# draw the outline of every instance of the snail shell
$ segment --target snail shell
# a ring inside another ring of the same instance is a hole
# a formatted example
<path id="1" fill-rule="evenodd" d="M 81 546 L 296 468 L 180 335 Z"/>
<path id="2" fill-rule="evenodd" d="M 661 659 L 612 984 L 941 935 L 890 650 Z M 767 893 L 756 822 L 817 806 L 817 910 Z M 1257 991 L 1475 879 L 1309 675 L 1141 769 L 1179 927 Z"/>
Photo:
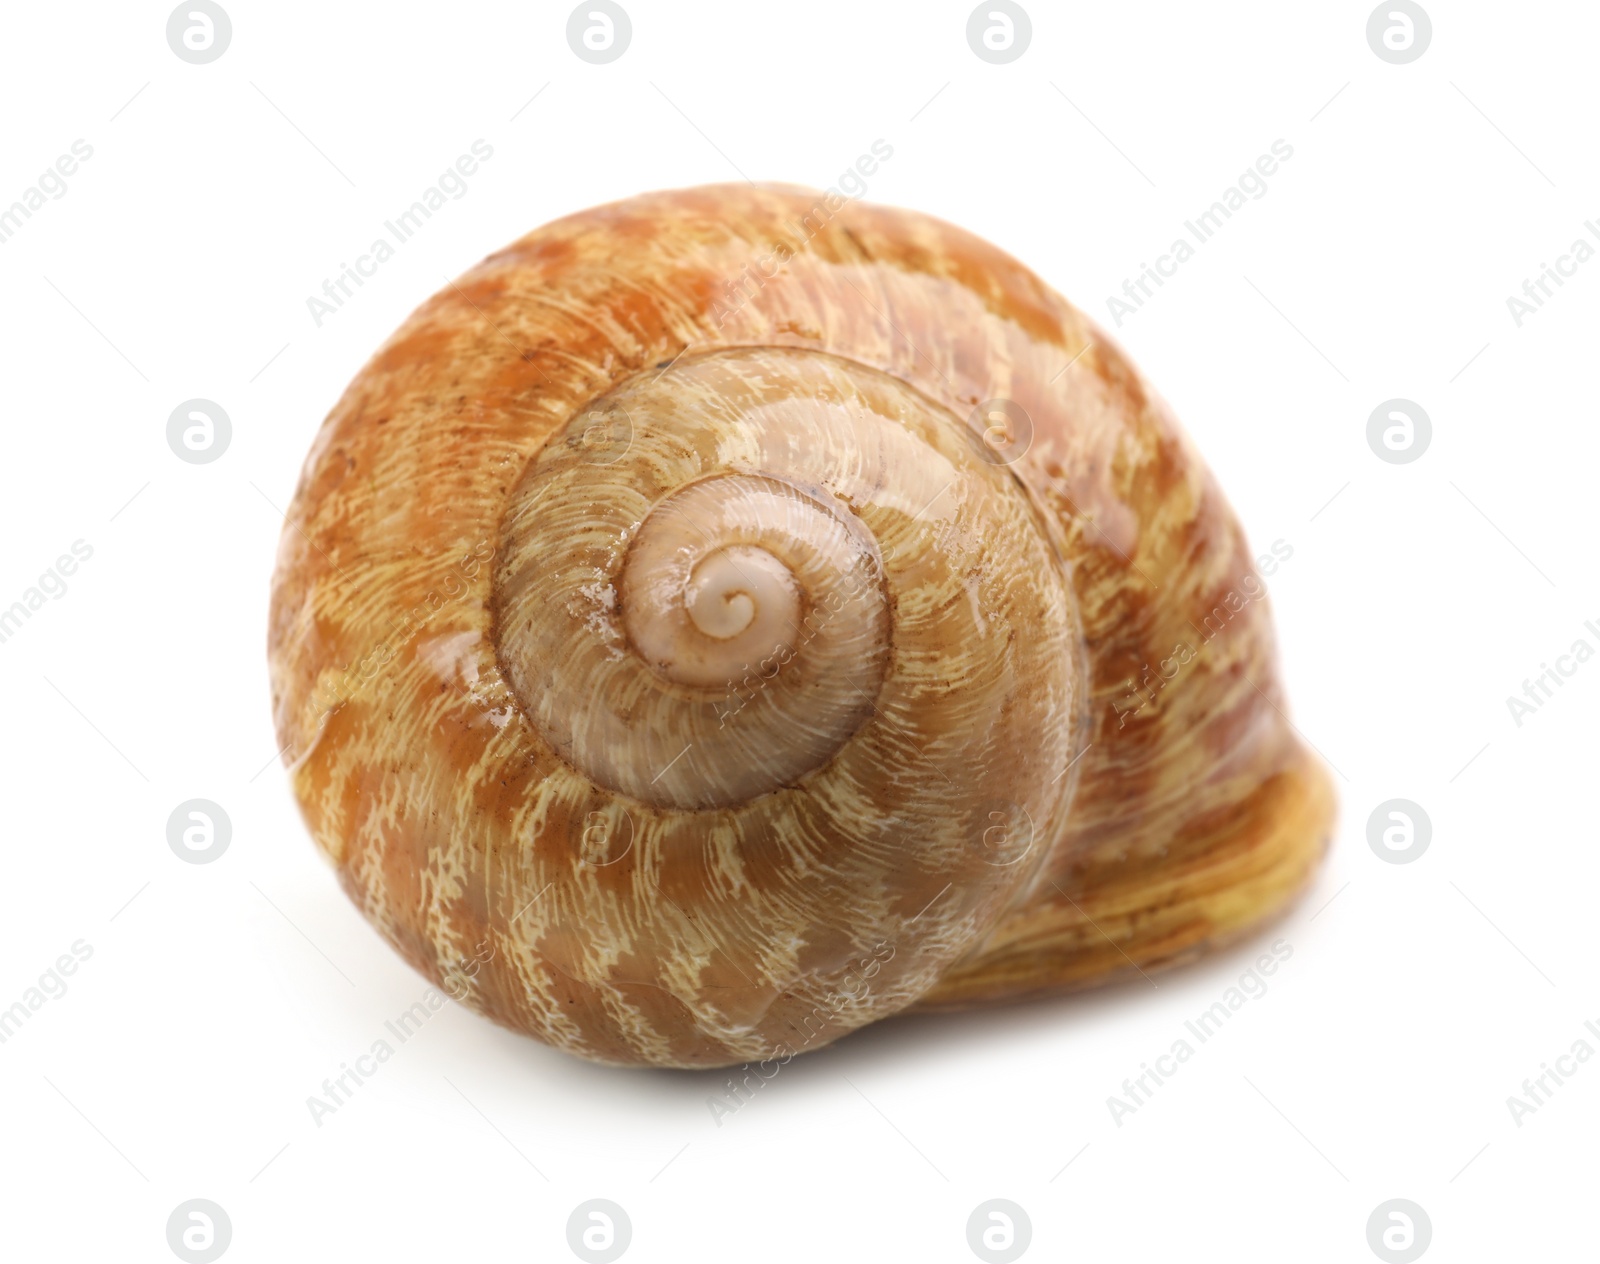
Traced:
<path id="1" fill-rule="evenodd" d="M 1107 337 L 1015 260 L 935 219 L 784 187 L 721 186 L 655 194 L 561 219 L 492 256 L 420 308 L 363 369 L 322 427 L 296 493 L 273 582 L 269 650 L 277 731 L 309 830 L 363 913 L 418 970 L 497 1022 L 584 1057 L 614 1063 L 710 1066 L 793 1056 L 889 1014 L 1084 986 L 1187 959 L 1278 914 L 1309 880 L 1332 827 L 1332 787 L 1284 717 L 1268 611 L 1240 527 L 1169 413 Z"/>

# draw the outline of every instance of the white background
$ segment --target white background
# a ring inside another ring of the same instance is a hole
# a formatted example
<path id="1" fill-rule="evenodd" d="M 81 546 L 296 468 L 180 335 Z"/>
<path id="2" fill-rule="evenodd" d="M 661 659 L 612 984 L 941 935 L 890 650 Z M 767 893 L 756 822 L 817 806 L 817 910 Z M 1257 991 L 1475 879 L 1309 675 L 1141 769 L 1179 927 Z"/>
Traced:
<path id="1" fill-rule="evenodd" d="M 1433 44 L 1414 64 L 1387 65 L 1367 47 L 1368 4 L 1031 5 L 1033 44 L 1011 65 L 985 64 L 966 45 L 966 3 L 675 4 L 630 0 L 632 46 L 612 65 L 584 64 L 565 43 L 566 4 L 328 5 L 228 0 L 233 44 L 213 65 L 186 65 L 167 48 L 165 4 L 8 5 L 0 54 L 0 208 L 82 137 L 94 156 L 0 251 L 4 459 L 0 466 L 0 607 L 12 603 L 79 538 L 94 555 L 0 650 L 8 820 L 0 929 L 0 1008 L 81 939 L 94 955 L 0 1050 L 0 1236 L 7 1259 L 168 1261 L 167 1215 L 190 1197 L 217 1201 L 233 1222 L 228 1260 L 570 1260 L 564 1225 L 583 1199 L 609 1197 L 632 1218 L 631 1260 L 970 1260 L 965 1221 L 983 1199 L 1010 1198 L 1032 1219 L 1031 1259 L 1367 1260 L 1366 1218 L 1390 1197 L 1425 1208 L 1440 1261 L 1589 1257 L 1600 1059 L 1517 1127 L 1505 1100 L 1600 1020 L 1594 927 L 1596 660 L 1518 728 L 1504 700 L 1597 623 L 1594 364 L 1600 261 L 1590 262 L 1518 329 L 1504 301 L 1600 217 L 1594 7 L 1431 3 Z M 264 652 L 269 575 L 297 471 L 320 420 L 380 340 L 449 277 L 549 218 L 641 191 L 742 178 L 828 185 L 878 137 L 894 146 L 867 196 L 950 219 L 998 243 L 1109 328 L 1106 299 L 1281 137 L 1294 158 L 1116 335 L 1185 422 L 1260 550 L 1282 538 L 1295 552 L 1270 582 L 1295 722 L 1336 768 L 1342 825 L 1316 887 L 1275 932 L 1149 984 L 960 1016 L 890 1021 L 799 1059 L 719 1127 L 705 1104 L 720 1075 L 591 1067 L 448 1006 L 319 1128 L 305 1103 L 425 987 L 361 920 L 308 840 L 275 757 Z M 304 302 L 480 137 L 495 156 L 343 309 L 316 328 Z M 1275 935 L 1294 949 L 1270 986 L 1120 1127 L 1105 1101 L 1232 984 Z M 210 466 L 179 462 L 164 439 L 170 410 L 193 396 L 217 400 L 233 419 L 232 447 Z M 1434 422 L 1431 448 L 1412 465 L 1384 464 L 1365 443 L 1368 413 L 1392 396 L 1417 400 Z M 1414 864 L 1384 864 L 1367 845 L 1368 814 L 1394 796 L 1421 803 L 1434 824 L 1431 848 Z M 166 845 L 168 813 L 194 796 L 225 806 L 234 838 L 215 864 L 185 865 Z"/>

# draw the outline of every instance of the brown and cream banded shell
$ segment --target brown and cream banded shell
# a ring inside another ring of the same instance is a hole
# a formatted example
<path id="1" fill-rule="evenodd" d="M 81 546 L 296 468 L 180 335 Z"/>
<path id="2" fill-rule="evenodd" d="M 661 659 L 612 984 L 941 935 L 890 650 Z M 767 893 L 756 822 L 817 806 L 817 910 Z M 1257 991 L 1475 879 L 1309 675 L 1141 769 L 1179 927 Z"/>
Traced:
<path id="1" fill-rule="evenodd" d="M 610 1063 L 711 1066 L 794 1056 L 889 1014 L 1084 987 L 1182 961 L 1277 916 L 1310 879 L 1332 826 L 1331 783 L 1286 720 L 1267 605 L 1240 527 L 1174 419 L 1107 337 L 1012 258 L 936 219 L 785 187 L 720 186 L 651 195 L 561 219 L 493 255 L 418 309 L 357 377 L 321 428 L 296 493 L 273 584 L 269 646 L 277 733 L 309 828 L 359 908 L 413 966 L 495 1021 L 581 1056 Z"/>

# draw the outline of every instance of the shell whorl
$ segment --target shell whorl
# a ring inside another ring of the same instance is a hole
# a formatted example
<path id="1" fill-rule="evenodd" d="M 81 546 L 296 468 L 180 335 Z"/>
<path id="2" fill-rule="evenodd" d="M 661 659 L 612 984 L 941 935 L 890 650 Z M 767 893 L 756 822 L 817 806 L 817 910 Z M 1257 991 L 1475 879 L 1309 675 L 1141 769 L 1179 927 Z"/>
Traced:
<path id="1" fill-rule="evenodd" d="M 773 346 L 712 350 L 629 376 L 575 413 L 532 457 L 506 500 L 492 582 L 495 650 L 505 677 L 538 736 L 567 765 L 559 798 L 591 824 L 578 861 L 647 883 L 662 872 L 696 875 L 683 909 L 659 897 L 652 912 L 695 925 L 632 927 L 606 919 L 546 936 L 545 956 L 584 943 L 566 970 L 592 973 L 594 950 L 625 952 L 648 940 L 652 966 L 697 982 L 711 959 L 734 980 L 708 1001 L 696 985 L 681 992 L 724 1041 L 766 1053 L 786 1039 L 784 1030 L 736 1032 L 833 995 L 838 1025 L 857 1025 L 921 988 L 980 934 L 1034 871 L 1041 854 L 1033 824 L 1053 819 L 1066 788 L 1054 774 L 1071 759 L 1079 661 L 1070 591 L 1034 508 L 1013 477 L 957 417 L 890 376 L 840 357 Z M 872 961 L 873 985 L 841 993 L 840 980 Z"/>
<path id="2" fill-rule="evenodd" d="M 1025 718 L 1045 729 L 1028 737 L 1059 753 L 1070 739 L 1072 622 L 1064 583 L 1024 495 L 954 418 L 891 378 L 841 359 L 775 348 L 746 348 L 698 356 L 628 379 L 557 432 L 530 464 L 508 502 L 495 575 L 498 652 L 506 673 L 544 738 L 582 775 L 644 804 L 677 809 L 731 808 L 800 782 L 838 757 L 832 778 L 864 794 L 941 776 L 919 760 L 926 745 L 967 749 L 1004 702 L 1014 711 L 992 738 L 1002 743 Z M 870 736 L 852 747 L 859 730 L 883 711 L 907 729 L 896 743 Z M 985 799 L 993 774 L 981 759 L 960 769 Z M 1009 696 L 1023 678 L 1037 686 L 1037 703 L 1022 707 Z M 1037 795 L 1020 795 L 1036 817 L 1049 809 Z"/>

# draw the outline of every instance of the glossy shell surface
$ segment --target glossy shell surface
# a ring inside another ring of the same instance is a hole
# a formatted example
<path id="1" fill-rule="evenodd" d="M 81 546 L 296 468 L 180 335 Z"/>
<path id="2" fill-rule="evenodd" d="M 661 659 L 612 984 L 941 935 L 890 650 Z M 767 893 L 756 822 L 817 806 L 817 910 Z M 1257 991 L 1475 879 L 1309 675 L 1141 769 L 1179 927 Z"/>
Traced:
<path id="1" fill-rule="evenodd" d="M 322 426 L 295 494 L 273 584 L 269 646 L 277 734 L 310 832 L 365 915 L 413 966 L 492 1019 L 578 1055 L 607 1062 L 705 1067 L 803 1053 L 897 1010 L 970 1004 L 1097 983 L 1184 960 L 1277 914 L 1310 878 L 1332 825 L 1332 788 L 1286 718 L 1264 583 L 1221 492 L 1164 406 L 1109 339 L 1024 267 L 984 241 L 932 218 L 790 188 L 737 185 L 654 194 L 557 220 L 487 259 L 422 306 L 364 368 Z"/>

